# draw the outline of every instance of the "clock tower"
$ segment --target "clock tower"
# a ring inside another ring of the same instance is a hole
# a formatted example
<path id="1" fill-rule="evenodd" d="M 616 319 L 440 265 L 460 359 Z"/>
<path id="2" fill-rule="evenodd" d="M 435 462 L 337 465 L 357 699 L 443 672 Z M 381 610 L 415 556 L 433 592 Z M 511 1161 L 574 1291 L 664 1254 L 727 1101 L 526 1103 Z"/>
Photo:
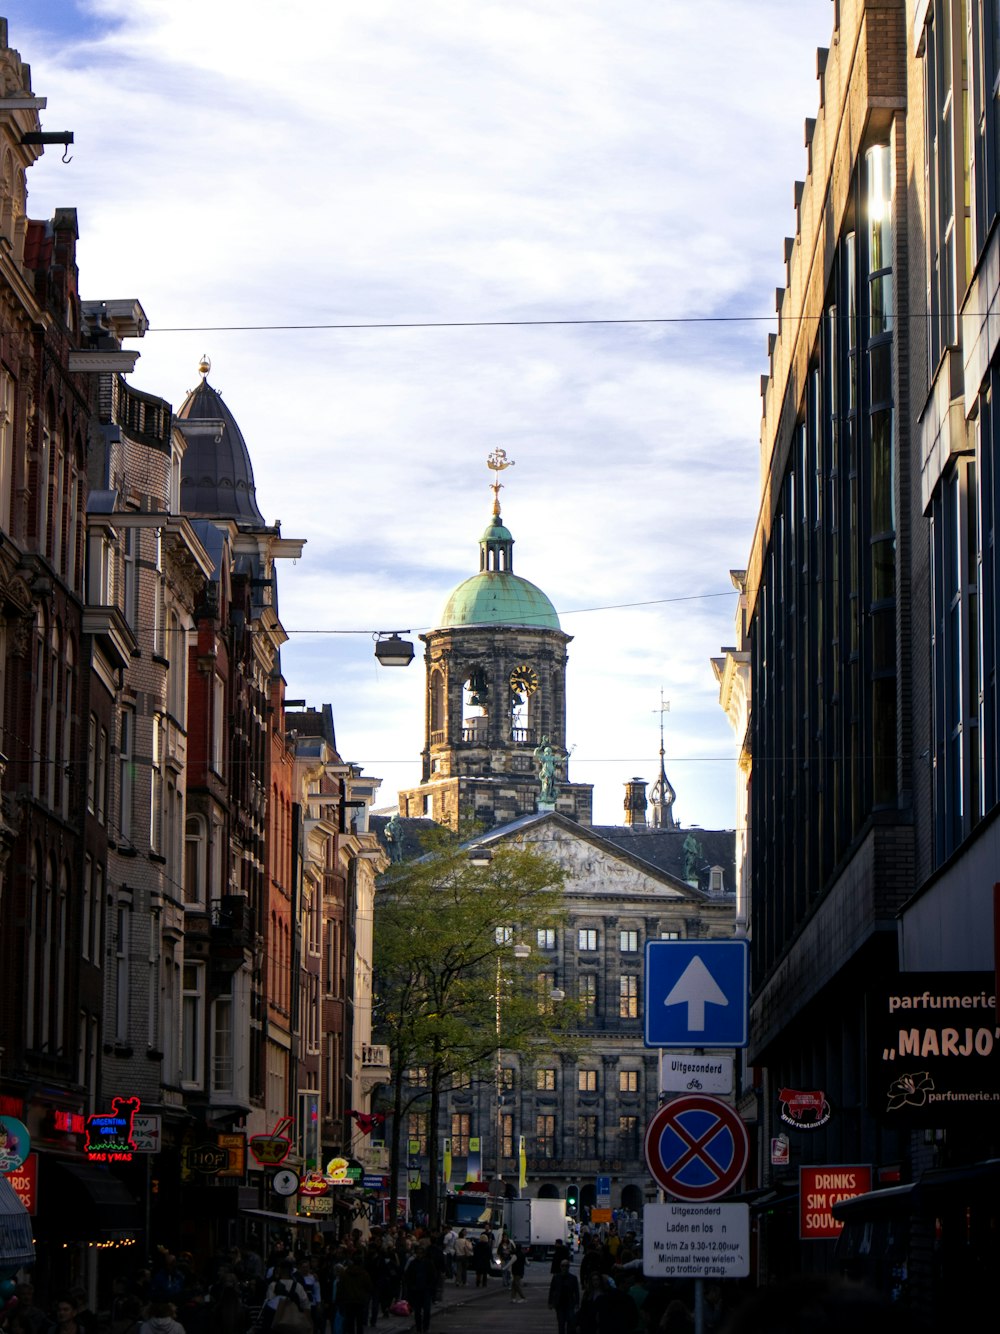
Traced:
<path id="1" fill-rule="evenodd" d="M 513 464 L 499 448 L 486 460 L 494 475 L 492 516 L 479 542 L 479 572 L 459 584 L 448 597 L 437 628 L 421 636 L 426 648 L 425 738 L 420 785 L 399 793 L 400 814 L 411 817 L 428 816 L 455 829 L 466 818 L 490 829 L 539 810 L 554 809 L 587 825 L 592 819 L 592 785 L 569 783 L 567 770 L 565 677 L 569 636 L 563 632 L 551 601 L 538 587 L 513 573 L 513 537 L 501 519 L 499 473 Z"/>

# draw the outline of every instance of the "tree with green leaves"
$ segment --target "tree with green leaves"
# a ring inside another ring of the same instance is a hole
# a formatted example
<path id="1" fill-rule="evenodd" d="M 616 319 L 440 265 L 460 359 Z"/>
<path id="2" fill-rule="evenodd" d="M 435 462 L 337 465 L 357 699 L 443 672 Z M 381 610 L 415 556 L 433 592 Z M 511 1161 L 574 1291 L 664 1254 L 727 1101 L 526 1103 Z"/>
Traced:
<path id="1" fill-rule="evenodd" d="M 501 843 L 486 853 L 441 830 L 419 858 L 392 867 L 382 878 L 376 906 L 374 941 L 376 986 L 375 1019 L 379 1040 L 389 1045 L 393 1072 L 390 1178 L 394 1190 L 398 1179 L 402 1117 L 414 1104 L 427 1108 L 429 1129 L 430 1216 L 436 1219 L 440 1173 L 437 1129 L 442 1098 L 456 1077 L 493 1078 L 500 1051 L 525 1055 L 569 1046 L 577 1015 L 573 1001 L 555 1005 L 548 996 L 540 996 L 526 941 L 534 939 L 537 928 L 557 925 L 562 916 L 564 870 L 552 859 L 530 844 Z M 404 1101 L 405 1073 L 414 1066 L 426 1070 L 426 1087 L 421 1104 Z"/>

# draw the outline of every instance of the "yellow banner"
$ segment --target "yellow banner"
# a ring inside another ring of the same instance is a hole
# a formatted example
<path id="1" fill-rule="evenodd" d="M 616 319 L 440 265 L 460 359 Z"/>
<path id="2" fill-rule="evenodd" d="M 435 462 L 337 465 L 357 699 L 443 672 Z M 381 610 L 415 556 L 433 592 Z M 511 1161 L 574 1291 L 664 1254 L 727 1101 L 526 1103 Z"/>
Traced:
<path id="1" fill-rule="evenodd" d="M 519 1191 L 524 1192 L 526 1185 L 527 1167 L 526 1140 L 524 1136 L 519 1136 Z"/>
<path id="2" fill-rule="evenodd" d="M 443 1143 L 443 1153 L 442 1157 L 443 1169 L 443 1181 L 446 1186 L 451 1181 L 452 1161 L 451 1138 L 444 1138 Z"/>

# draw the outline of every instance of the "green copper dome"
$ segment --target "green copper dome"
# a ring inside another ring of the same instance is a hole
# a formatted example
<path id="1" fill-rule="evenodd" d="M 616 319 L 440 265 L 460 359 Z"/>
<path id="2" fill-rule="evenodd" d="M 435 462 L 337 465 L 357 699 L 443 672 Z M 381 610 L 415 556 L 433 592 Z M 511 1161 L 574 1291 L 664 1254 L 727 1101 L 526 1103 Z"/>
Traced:
<path id="1" fill-rule="evenodd" d="M 506 624 L 537 628 L 560 629 L 558 617 L 550 600 L 541 590 L 527 580 L 506 572 L 483 572 L 464 581 L 450 594 L 442 614 L 440 628 L 468 625 L 485 625 Z"/>
<path id="2" fill-rule="evenodd" d="M 560 629 L 557 613 L 548 597 L 536 585 L 512 573 L 512 554 L 513 538 L 497 511 L 480 539 L 480 572 L 458 585 L 447 599 L 439 624 L 440 628 L 470 625 L 515 625 L 533 628 Z"/>

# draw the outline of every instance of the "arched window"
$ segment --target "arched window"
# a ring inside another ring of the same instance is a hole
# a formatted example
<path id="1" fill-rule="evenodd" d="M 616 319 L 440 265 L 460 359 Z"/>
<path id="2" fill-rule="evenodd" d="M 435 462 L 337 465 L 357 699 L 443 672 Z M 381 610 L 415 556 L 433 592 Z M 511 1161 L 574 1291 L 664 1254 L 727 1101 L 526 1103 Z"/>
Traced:
<path id="1" fill-rule="evenodd" d="M 56 991 L 54 1000 L 55 1016 L 54 1046 L 56 1054 L 62 1054 L 65 1042 L 66 996 L 69 897 L 68 899 L 69 873 L 68 868 L 64 865 L 61 869 L 55 906 L 55 985 Z"/>
<path id="2" fill-rule="evenodd" d="M 61 789 L 57 783 L 57 775 L 60 750 L 60 733 L 63 720 L 60 715 L 61 696 L 60 683 L 61 661 L 60 657 L 61 641 L 60 627 L 57 622 L 51 628 L 45 686 L 47 695 L 46 706 L 46 742 L 44 760 L 45 782 L 44 786 L 45 798 L 50 808 L 55 809 L 57 792 Z"/>
<path id="3" fill-rule="evenodd" d="M 65 645 L 65 660 L 63 664 L 63 686 L 60 712 L 62 741 L 58 767 L 61 790 L 60 806 L 63 818 L 68 819 L 70 815 L 71 783 L 71 761 L 73 750 L 73 734 L 75 726 L 75 710 L 74 706 L 75 684 L 75 651 L 73 639 L 67 637 Z"/>
<path id="4" fill-rule="evenodd" d="M 444 733 L 446 713 L 444 676 L 440 670 L 434 670 L 431 675 L 430 686 L 430 726 L 432 734 Z"/>
<path id="5" fill-rule="evenodd" d="M 39 607 L 36 614 L 34 653 L 34 709 L 32 721 L 31 754 L 32 794 L 40 799 L 43 789 L 42 781 L 44 749 L 45 693 L 44 688 L 47 648 L 47 628 L 44 610 Z"/>
<path id="6" fill-rule="evenodd" d="M 206 899 L 207 869 L 207 826 L 204 817 L 197 814 L 187 816 L 185 828 L 185 849 L 184 902 L 187 908 L 203 907 Z"/>
<path id="7" fill-rule="evenodd" d="M 25 1040 L 27 1049 L 34 1048 L 36 1041 L 37 1001 L 40 955 L 40 918 L 42 894 L 40 870 L 41 862 L 41 851 L 37 844 L 32 847 L 28 890 L 26 955 L 27 965 L 25 996 Z"/>

